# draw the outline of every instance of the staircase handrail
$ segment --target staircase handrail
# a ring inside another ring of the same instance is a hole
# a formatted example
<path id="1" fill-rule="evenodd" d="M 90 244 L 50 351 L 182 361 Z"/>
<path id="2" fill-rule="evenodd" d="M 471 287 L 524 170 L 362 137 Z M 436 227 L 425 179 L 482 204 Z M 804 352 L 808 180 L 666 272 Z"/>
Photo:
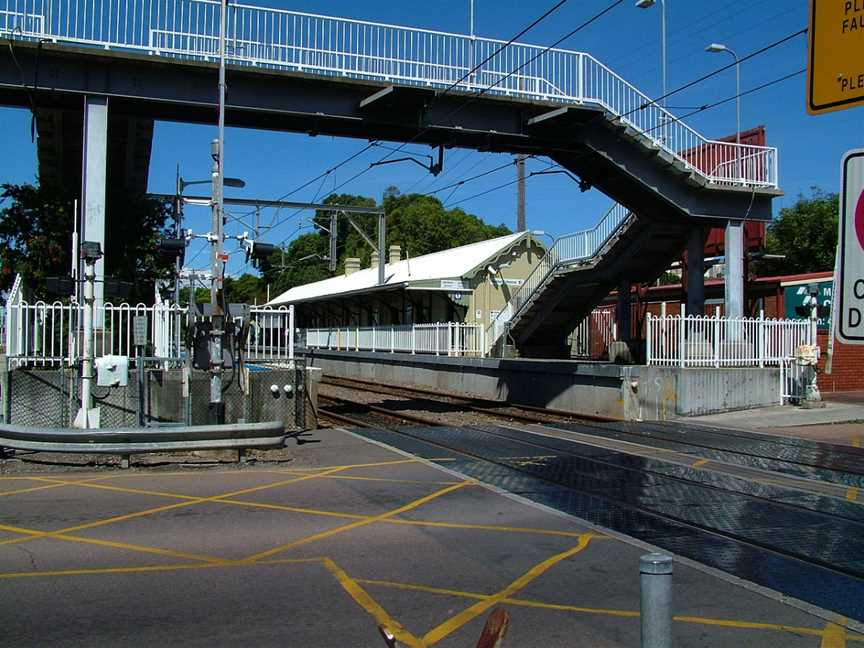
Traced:
<path id="1" fill-rule="evenodd" d="M 613 235 L 627 220 L 631 213 L 625 206 L 615 203 L 594 227 L 557 238 L 521 285 L 514 289 L 507 304 L 490 323 L 487 329 L 486 338 L 491 349 L 503 333 L 507 324 L 519 316 L 525 306 L 533 296 L 560 267 L 592 258 L 599 253 Z"/>

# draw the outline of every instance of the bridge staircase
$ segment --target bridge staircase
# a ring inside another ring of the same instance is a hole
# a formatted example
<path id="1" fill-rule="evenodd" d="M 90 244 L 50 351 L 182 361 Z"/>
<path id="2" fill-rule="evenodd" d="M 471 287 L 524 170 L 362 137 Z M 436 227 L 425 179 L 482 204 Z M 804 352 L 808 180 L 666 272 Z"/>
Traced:
<path id="1" fill-rule="evenodd" d="M 685 244 L 687 223 L 672 219 L 661 221 L 638 217 L 620 204 L 615 204 L 594 228 L 558 238 L 522 285 L 513 292 L 507 305 L 489 326 L 486 336 L 494 355 L 502 356 L 509 347 L 525 357 L 569 357 L 567 338 L 581 321 L 624 279 L 634 283 L 655 281 L 675 259 L 679 258 Z"/>

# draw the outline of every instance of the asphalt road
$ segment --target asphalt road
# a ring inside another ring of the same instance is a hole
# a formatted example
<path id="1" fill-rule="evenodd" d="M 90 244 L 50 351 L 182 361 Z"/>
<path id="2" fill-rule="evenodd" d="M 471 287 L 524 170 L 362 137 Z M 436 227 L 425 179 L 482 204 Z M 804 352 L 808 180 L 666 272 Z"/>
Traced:
<path id="1" fill-rule="evenodd" d="M 326 430 L 296 449 L 298 463 L 244 468 L 34 473 L 0 477 L 0 646 L 248 645 L 263 646 L 384 646 L 375 629 L 379 622 L 393 629 L 405 645 L 474 646 L 490 610 L 502 605 L 512 616 L 506 646 L 637 646 L 639 642 L 639 557 L 647 550 L 586 527 L 581 521 L 509 498 L 478 484 L 338 430 Z M 843 646 L 864 640 L 842 627 L 842 620 L 820 618 L 680 562 L 675 571 L 675 646 Z"/>

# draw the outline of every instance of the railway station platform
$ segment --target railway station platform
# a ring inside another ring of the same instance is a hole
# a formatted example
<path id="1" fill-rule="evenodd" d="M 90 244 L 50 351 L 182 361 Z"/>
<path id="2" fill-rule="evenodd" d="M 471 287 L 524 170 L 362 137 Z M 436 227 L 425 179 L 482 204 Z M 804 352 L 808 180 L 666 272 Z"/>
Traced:
<path id="1" fill-rule="evenodd" d="M 639 644 L 639 559 L 651 546 L 530 499 L 532 488 L 515 495 L 451 447 L 427 445 L 410 455 L 380 428 L 351 432 L 336 428 L 304 434 L 289 463 L 214 469 L 173 467 L 125 471 L 60 471 L 37 464 L 5 462 L 0 480 L 0 585 L 6 605 L 0 606 L 3 645 L 218 645 L 223 644 L 384 647 L 375 626 L 387 625 L 405 646 L 474 646 L 487 615 L 498 605 L 510 611 L 511 623 L 505 646 L 634 646 Z M 844 617 L 798 603 L 682 557 L 676 557 L 674 581 L 675 646 L 858 646 L 864 639 Z M 557 451 L 534 449 L 523 456 L 498 456 L 530 471 Z"/>
<path id="2" fill-rule="evenodd" d="M 780 375 L 778 368 L 688 368 L 629 365 L 573 360 L 473 358 L 396 353 L 355 352 L 316 350 L 306 354 L 309 366 L 319 367 L 325 376 L 360 379 L 381 384 L 417 386 L 484 399 L 508 401 L 521 404 L 628 420 L 658 420 L 774 405 L 779 401 Z"/>

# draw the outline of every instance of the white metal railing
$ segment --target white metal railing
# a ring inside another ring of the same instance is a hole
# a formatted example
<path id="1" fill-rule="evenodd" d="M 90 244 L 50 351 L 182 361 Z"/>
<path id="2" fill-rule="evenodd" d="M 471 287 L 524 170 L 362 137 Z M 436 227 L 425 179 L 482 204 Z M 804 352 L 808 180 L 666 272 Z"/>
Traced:
<path id="1" fill-rule="evenodd" d="M 540 288 L 563 266 L 573 263 L 590 259 L 599 253 L 609 239 L 628 219 L 630 212 L 623 206 L 616 203 L 593 228 L 557 238 L 522 284 L 515 288 L 508 303 L 491 322 L 486 332 L 487 340 L 491 348 L 503 334 L 514 317 L 518 317 Z"/>
<path id="2" fill-rule="evenodd" d="M 294 306 L 277 307 L 253 306 L 250 310 L 250 322 L 244 352 L 245 357 L 251 361 L 266 362 L 276 362 L 294 359 L 295 333 Z"/>
<path id="3" fill-rule="evenodd" d="M 53 366 L 74 364 L 80 360 L 83 346 L 83 304 L 39 301 L 30 303 L 17 298 L 13 292 L 5 308 L 6 332 L 6 354 L 13 365 Z M 136 317 L 146 317 L 146 354 L 163 359 L 181 359 L 185 357 L 184 332 L 191 322 L 187 307 L 166 302 L 154 306 L 106 303 L 98 309 L 103 325 L 94 331 L 94 356 L 121 355 L 134 357 L 136 353 L 134 327 Z M 248 333 L 243 351 L 247 359 L 265 362 L 275 362 L 294 359 L 294 307 L 251 307 Z M 236 323 L 242 323 L 242 318 L 235 318 Z"/>
<path id="4" fill-rule="evenodd" d="M 304 330 L 306 345 L 308 349 L 322 349 L 342 351 L 361 351 L 441 355 L 450 356 L 484 356 L 486 351 L 484 332 L 482 325 L 447 322 L 424 324 L 380 326 L 322 328 L 310 328 Z"/>
<path id="5" fill-rule="evenodd" d="M 571 356 L 578 358 L 591 358 L 595 353 L 595 342 L 599 341 L 601 349 L 607 349 L 610 343 L 618 340 L 618 331 L 615 306 L 602 305 L 596 308 L 580 322 L 570 337 Z"/>
<path id="6" fill-rule="evenodd" d="M 799 346 L 816 343 L 811 339 L 810 322 L 806 320 L 766 319 L 763 312 L 758 318 L 735 318 L 721 317 L 718 308 L 713 316 L 688 316 L 682 304 L 682 315 L 659 317 L 648 314 L 646 336 L 646 361 L 648 365 L 689 367 L 776 366 L 795 358 Z"/>
<path id="7" fill-rule="evenodd" d="M 441 32 L 233 3 L 228 8 L 227 56 L 229 63 L 459 91 L 475 91 L 564 104 L 590 104 L 604 108 L 712 183 L 777 187 L 777 151 L 773 148 L 710 140 L 699 134 L 589 54 Z M 216 56 L 220 6 L 219 0 L 0 0 L 0 31 L 21 37 L 148 52 L 159 56 L 203 60 Z"/>

